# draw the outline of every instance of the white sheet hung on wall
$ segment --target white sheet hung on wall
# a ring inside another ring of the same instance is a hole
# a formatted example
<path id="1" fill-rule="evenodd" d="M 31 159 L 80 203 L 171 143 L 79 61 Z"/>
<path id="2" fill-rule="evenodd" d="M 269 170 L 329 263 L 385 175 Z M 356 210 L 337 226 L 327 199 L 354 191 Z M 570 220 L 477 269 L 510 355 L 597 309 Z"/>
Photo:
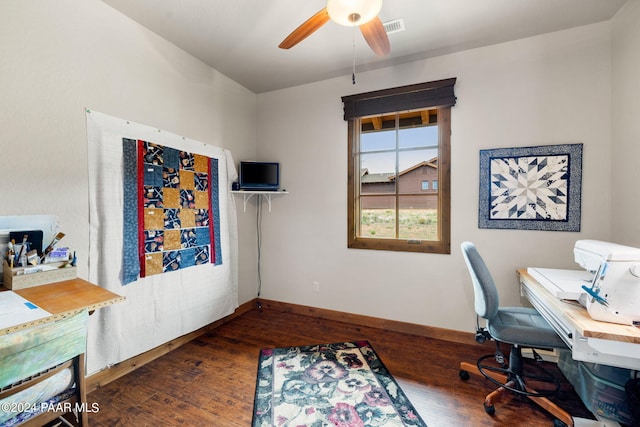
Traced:
<path id="1" fill-rule="evenodd" d="M 233 160 L 229 151 L 218 147 L 93 111 L 87 109 L 86 116 L 88 141 L 90 236 L 88 280 L 127 298 L 125 303 L 98 311 L 90 319 L 87 349 L 87 373 L 93 373 L 156 347 L 166 342 L 195 330 L 232 313 L 238 305 L 237 280 L 237 223 L 235 206 L 229 192 L 230 184 L 237 176 Z M 123 190 L 123 138 L 146 141 L 179 150 L 217 159 L 218 170 L 219 218 L 219 242 L 222 259 L 217 262 L 144 277 L 123 286 L 124 211 Z"/>

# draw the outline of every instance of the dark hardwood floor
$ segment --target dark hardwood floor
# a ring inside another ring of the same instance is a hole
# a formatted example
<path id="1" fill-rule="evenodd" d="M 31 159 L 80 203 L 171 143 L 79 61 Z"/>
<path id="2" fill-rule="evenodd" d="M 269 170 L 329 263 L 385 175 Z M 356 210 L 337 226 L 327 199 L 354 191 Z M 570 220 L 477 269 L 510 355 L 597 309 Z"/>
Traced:
<path id="1" fill-rule="evenodd" d="M 553 426 L 553 417 L 524 398 L 511 397 L 496 405 L 495 416 L 486 415 L 482 403 L 485 395 L 494 389 L 493 383 L 475 376 L 464 382 L 458 377 L 459 362 L 464 360 L 474 362 L 481 355 L 493 352 L 494 343 L 487 343 L 483 346 L 458 344 L 406 334 L 266 309 L 251 311 L 143 366 L 131 373 L 88 394 L 88 404 L 99 404 L 99 412 L 89 414 L 89 426 L 247 426 L 251 424 L 259 349 L 366 339 L 370 342 L 389 370 L 399 383 L 429 427 L 448 426 Z M 562 394 L 561 405 L 575 416 L 589 416 L 574 391 Z"/>

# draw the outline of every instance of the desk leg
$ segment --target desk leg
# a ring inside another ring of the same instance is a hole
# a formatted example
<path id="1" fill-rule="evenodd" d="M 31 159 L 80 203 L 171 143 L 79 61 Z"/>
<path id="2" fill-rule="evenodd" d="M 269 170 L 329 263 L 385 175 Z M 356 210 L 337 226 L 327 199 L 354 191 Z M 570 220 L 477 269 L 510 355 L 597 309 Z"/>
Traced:
<path id="1" fill-rule="evenodd" d="M 77 381 L 79 392 L 79 398 L 81 402 L 82 411 L 79 415 L 80 423 L 81 426 L 88 426 L 88 418 L 86 394 L 86 377 L 85 358 L 85 354 L 83 353 L 78 356 L 77 375 Z"/>
<path id="2" fill-rule="evenodd" d="M 77 397 L 79 413 L 68 413 L 61 416 L 72 425 L 77 426 L 88 426 L 88 412 L 87 414 L 88 407 L 86 401 L 86 390 L 85 367 L 85 354 L 83 353 L 74 358 L 73 366 L 74 368 L 74 376 L 76 384 L 76 397 Z"/>

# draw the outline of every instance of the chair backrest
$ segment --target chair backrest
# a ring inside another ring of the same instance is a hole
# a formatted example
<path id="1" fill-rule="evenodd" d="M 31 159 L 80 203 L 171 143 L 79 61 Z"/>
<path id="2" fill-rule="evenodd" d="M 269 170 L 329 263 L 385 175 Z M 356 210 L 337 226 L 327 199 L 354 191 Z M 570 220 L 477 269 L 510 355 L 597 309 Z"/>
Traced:
<path id="1" fill-rule="evenodd" d="M 473 243 L 464 241 L 461 245 L 462 252 L 473 283 L 475 302 L 475 311 L 481 317 L 487 319 L 491 319 L 495 317 L 498 311 L 499 305 L 499 297 L 495 283 L 485 263 Z"/>

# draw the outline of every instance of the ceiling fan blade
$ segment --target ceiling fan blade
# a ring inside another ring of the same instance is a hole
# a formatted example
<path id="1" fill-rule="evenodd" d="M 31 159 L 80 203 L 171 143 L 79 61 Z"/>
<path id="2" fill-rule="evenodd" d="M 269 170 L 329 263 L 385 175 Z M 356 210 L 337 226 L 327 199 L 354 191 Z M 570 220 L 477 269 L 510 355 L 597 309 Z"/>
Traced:
<path id="1" fill-rule="evenodd" d="M 326 7 L 325 7 L 302 24 L 297 28 L 280 43 L 279 47 L 283 49 L 288 49 L 294 46 L 306 38 L 317 30 L 327 22 L 330 20 L 329 16 Z"/>
<path id="2" fill-rule="evenodd" d="M 374 19 L 360 26 L 361 32 L 370 47 L 376 55 L 381 56 L 387 55 L 391 51 L 389 39 L 382 23 L 378 16 L 374 18 Z"/>

